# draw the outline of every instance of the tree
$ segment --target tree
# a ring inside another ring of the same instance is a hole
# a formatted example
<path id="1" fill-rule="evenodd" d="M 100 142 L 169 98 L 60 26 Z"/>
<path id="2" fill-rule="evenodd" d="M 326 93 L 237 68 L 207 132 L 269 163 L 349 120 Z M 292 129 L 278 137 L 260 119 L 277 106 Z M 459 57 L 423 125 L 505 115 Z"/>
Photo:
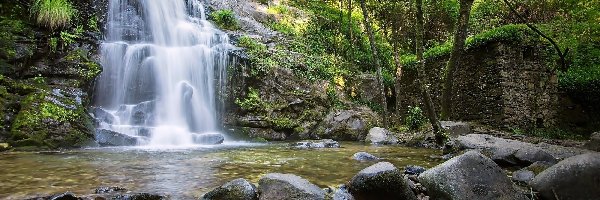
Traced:
<path id="1" fill-rule="evenodd" d="M 378 91 L 383 109 L 383 115 L 384 127 L 388 127 L 388 117 L 387 104 L 383 81 L 382 72 L 382 68 L 379 61 L 377 54 L 377 50 L 375 42 L 375 38 L 369 18 L 368 10 L 367 9 L 365 0 L 361 0 L 360 3 L 361 9 L 363 14 L 364 22 L 368 37 L 369 38 L 370 48 L 372 52 L 372 58 L 374 62 L 377 72 L 376 71 L 377 80 L 379 88 Z"/>
<path id="2" fill-rule="evenodd" d="M 425 61 L 423 56 L 424 52 L 424 21 L 422 5 L 423 5 L 422 0 L 415 0 L 416 14 L 416 23 L 417 27 L 416 42 L 417 59 L 419 63 L 417 67 L 417 85 L 419 85 L 421 94 L 427 111 L 426 114 L 428 119 L 432 126 L 435 137 L 436 143 L 441 146 L 444 142 L 446 138 L 436 114 L 431 97 L 427 88 L 426 79 L 422 76 L 424 76 L 425 66 Z"/>
<path id="3" fill-rule="evenodd" d="M 451 52 L 449 61 L 448 61 L 445 73 L 442 95 L 441 118 L 445 120 L 448 120 L 452 114 L 452 110 L 453 82 L 453 75 L 457 65 L 459 65 L 460 60 L 463 52 L 464 51 L 465 41 L 467 37 L 467 30 L 469 26 L 469 20 L 471 8 L 474 0 L 460 0 L 459 18 L 455 29 L 454 40 L 453 48 Z"/>

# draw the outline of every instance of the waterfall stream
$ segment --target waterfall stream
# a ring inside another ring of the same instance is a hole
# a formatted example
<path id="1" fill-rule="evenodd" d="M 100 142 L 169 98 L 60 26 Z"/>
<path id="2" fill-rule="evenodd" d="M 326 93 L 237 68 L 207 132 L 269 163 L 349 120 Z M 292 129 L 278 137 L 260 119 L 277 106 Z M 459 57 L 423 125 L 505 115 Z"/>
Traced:
<path id="1" fill-rule="evenodd" d="M 104 41 L 101 45 L 101 60 L 103 71 L 96 84 L 94 103 L 95 107 L 93 114 L 100 121 L 97 128 L 119 133 L 136 139 L 138 145 L 161 146 L 185 146 L 201 144 L 213 144 L 223 142 L 217 121 L 217 95 L 224 84 L 225 69 L 228 65 L 228 56 L 227 51 L 233 47 L 229 42 L 228 35 L 219 30 L 206 20 L 204 7 L 200 0 L 110 0 Z"/>

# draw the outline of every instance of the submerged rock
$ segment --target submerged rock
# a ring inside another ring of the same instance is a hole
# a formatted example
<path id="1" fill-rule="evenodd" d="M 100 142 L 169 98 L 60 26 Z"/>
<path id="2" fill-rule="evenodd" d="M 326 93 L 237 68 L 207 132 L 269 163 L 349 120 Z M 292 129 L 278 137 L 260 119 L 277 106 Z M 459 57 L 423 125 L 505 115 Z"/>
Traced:
<path id="1" fill-rule="evenodd" d="M 193 140 L 195 144 L 199 144 L 212 145 L 219 144 L 223 143 L 225 138 L 224 137 L 222 134 L 218 133 L 204 133 L 200 134 L 193 134 Z"/>
<path id="2" fill-rule="evenodd" d="M 400 171 L 392 164 L 388 162 L 380 162 L 362 170 L 349 181 L 348 186 L 348 190 L 357 200 L 378 199 L 404 199 L 409 200 L 416 199 L 415 195 L 411 190 L 407 182 Z"/>
<path id="3" fill-rule="evenodd" d="M 377 160 L 381 159 L 373 155 L 366 152 L 358 152 L 354 154 L 353 157 L 354 160 L 363 161 L 371 161 Z"/>
<path id="4" fill-rule="evenodd" d="M 426 171 L 427 170 L 423 167 L 419 166 L 408 165 L 410 166 L 406 166 L 405 169 L 404 174 L 413 175 L 418 175 Z"/>
<path id="5" fill-rule="evenodd" d="M 294 147 L 297 148 L 339 148 L 340 146 L 338 142 L 330 139 L 324 139 L 320 140 L 310 140 L 298 142 L 297 142 L 291 145 Z"/>
<path id="6" fill-rule="evenodd" d="M 236 179 L 216 188 L 202 196 L 201 200 L 258 200 L 258 194 L 256 186 L 244 179 Z"/>
<path id="7" fill-rule="evenodd" d="M 393 133 L 383 128 L 377 127 L 375 127 L 370 129 L 365 139 L 365 142 L 373 144 L 384 145 L 392 144 L 396 144 L 398 143 L 398 139 L 394 135 Z"/>
<path id="8" fill-rule="evenodd" d="M 121 187 L 111 186 L 109 187 L 100 187 L 95 190 L 95 194 L 102 194 L 118 192 L 125 192 L 128 190 L 126 189 Z"/>
<path id="9" fill-rule="evenodd" d="M 341 185 L 335 192 L 333 195 L 333 200 L 354 200 L 354 197 L 349 192 L 346 186 L 345 185 Z"/>
<path id="10" fill-rule="evenodd" d="M 114 131 L 103 129 L 98 129 L 95 134 L 96 142 L 101 146 L 132 146 L 137 145 L 137 138 L 120 133 Z"/>
<path id="11" fill-rule="evenodd" d="M 597 199 L 600 195 L 600 153 L 589 153 L 568 158 L 547 169 L 536 176 L 531 183 L 532 188 L 538 192 L 545 199 Z"/>
<path id="12" fill-rule="evenodd" d="M 325 192 L 315 185 L 311 183 L 307 180 L 292 174 L 288 174 L 272 173 L 264 176 L 259 180 L 259 184 L 258 188 L 259 192 L 259 196 L 261 200 L 325 200 Z"/>
<path id="13" fill-rule="evenodd" d="M 427 189 L 428 193 L 432 199 L 440 199 L 444 200 L 457 199 L 465 200 L 470 199 L 484 199 L 527 200 L 528 198 L 513 188 L 513 184 L 503 172 L 501 168 L 488 158 L 476 151 L 470 151 L 460 156 L 458 156 L 422 173 L 418 178 L 423 186 Z"/>

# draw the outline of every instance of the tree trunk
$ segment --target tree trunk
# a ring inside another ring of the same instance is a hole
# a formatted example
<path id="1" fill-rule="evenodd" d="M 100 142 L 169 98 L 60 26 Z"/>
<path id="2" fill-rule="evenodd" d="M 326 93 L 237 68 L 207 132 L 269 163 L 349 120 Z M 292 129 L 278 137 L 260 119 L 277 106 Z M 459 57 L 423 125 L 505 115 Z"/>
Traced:
<path id="1" fill-rule="evenodd" d="M 452 115 L 452 110 L 453 84 L 454 86 L 453 79 L 456 68 L 459 64 L 462 54 L 464 50 L 465 42 L 467 35 L 467 30 L 469 25 L 469 21 L 470 13 L 473 2 L 473 0 L 460 0 L 459 20 L 458 19 L 455 31 L 453 48 L 445 71 L 444 84 L 442 94 L 442 99 L 441 118 L 445 120 L 449 120 Z"/>
<path id="2" fill-rule="evenodd" d="M 424 49 L 424 23 L 422 5 L 422 0 L 416 0 L 416 13 L 417 23 L 416 44 L 418 65 L 417 68 L 417 83 L 420 87 L 420 91 L 426 108 L 427 117 L 432 126 L 435 137 L 436 143 L 440 146 L 444 144 L 446 138 L 440 123 L 437 118 L 436 112 L 430 95 L 427 86 L 426 80 L 424 77 L 425 65 L 425 61 L 423 57 Z"/>
<path id="3" fill-rule="evenodd" d="M 372 56 L 377 72 L 376 71 L 377 80 L 379 88 L 378 87 L 378 92 L 380 96 L 380 102 L 383 108 L 383 117 L 384 127 L 387 128 L 388 124 L 388 119 L 387 104 L 385 92 L 382 75 L 382 69 L 379 60 L 377 56 L 377 49 L 375 45 L 375 40 L 373 31 L 370 23 L 369 16 L 365 0 L 361 0 L 360 3 L 364 19 L 364 24 L 367 31 L 368 39 L 369 37 L 370 47 L 372 52 Z"/>

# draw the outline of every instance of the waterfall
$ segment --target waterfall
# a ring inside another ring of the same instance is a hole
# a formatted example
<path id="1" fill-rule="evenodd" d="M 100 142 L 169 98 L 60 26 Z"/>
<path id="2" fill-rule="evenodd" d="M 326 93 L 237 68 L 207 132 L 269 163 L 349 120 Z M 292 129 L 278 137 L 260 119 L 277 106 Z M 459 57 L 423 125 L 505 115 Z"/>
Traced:
<path id="1" fill-rule="evenodd" d="M 217 119 L 217 96 L 222 86 L 228 61 L 227 51 L 232 48 L 228 36 L 206 20 L 204 7 L 200 0 L 109 0 L 105 37 L 101 47 L 101 63 L 104 69 L 96 84 L 94 104 L 97 108 L 93 114 L 97 119 L 101 116 L 109 115 L 99 120 L 98 128 L 120 133 L 137 139 L 139 145 L 166 146 L 182 146 L 200 144 L 205 142 L 214 143 L 208 136 L 220 135 Z"/>

